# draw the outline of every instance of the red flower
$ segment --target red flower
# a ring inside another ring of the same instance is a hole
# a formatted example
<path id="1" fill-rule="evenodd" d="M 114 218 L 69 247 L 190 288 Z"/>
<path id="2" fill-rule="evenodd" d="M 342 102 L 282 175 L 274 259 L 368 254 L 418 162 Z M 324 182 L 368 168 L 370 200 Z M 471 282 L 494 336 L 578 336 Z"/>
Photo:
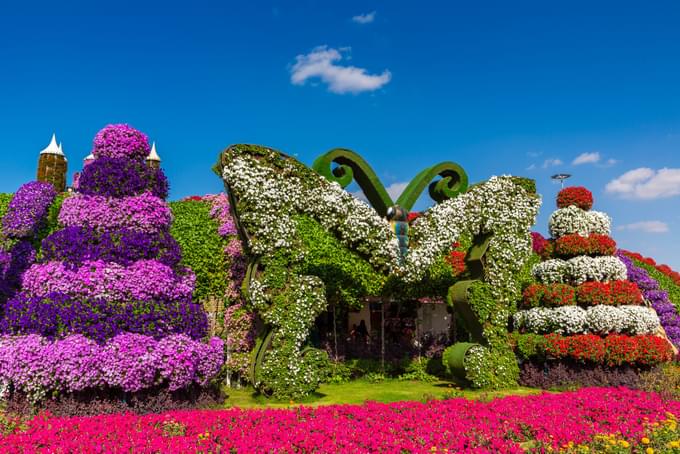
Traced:
<path id="1" fill-rule="evenodd" d="M 608 283 L 594 282 L 587 282 L 577 287 L 577 300 L 578 304 L 588 306 L 600 304 L 604 304 L 608 305 L 612 303 L 610 287 Z"/>
<path id="2" fill-rule="evenodd" d="M 555 241 L 555 255 L 562 257 L 572 257 L 582 255 L 596 256 L 603 255 L 613 255 L 616 250 L 616 242 L 610 237 L 606 235 L 596 234 L 591 234 L 586 237 L 581 236 L 577 234 L 572 234 L 561 237 Z"/>
<path id="3" fill-rule="evenodd" d="M 652 335 L 646 335 L 630 336 L 613 334 L 603 338 L 590 334 L 584 335 L 562 336 L 555 334 L 544 335 L 546 342 L 544 347 L 546 355 L 558 359 L 569 358 L 575 360 L 602 363 L 612 366 L 622 365 L 626 364 L 644 366 L 650 366 L 673 360 L 673 353 L 672 348 L 666 339 Z"/>
<path id="4" fill-rule="evenodd" d="M 557 200 L 557 204 L 558 208 L 565 208 L 572 205 L 576 206 L 584 210 L 591 210 L 593 203 L 593 197 L 591 192 L 587 189 L 583 187 L 568 187 L 563 189 L 558 193 Z"/>
<path id="5" fill-rule="evenodd" d="M 523 294 L 522 305 L 526 308 L 538 307 L 540 305 L 542 300 L 545 293 L 546 286 L 542 284 L 535 283 L 530 285 L 524 290 Z"/>
<path id="6" fill-rule="evenodd" d="M 544 305 L 549 306 L 557 306 L 576 305 L 576 293 L 573 287 L 569 285 L 556 283 L 548 285 L 545 290 L 543 300 Z"/>
<path id="7" fill-rule="evenodd" d="M 407 216 L 407 220 L 409 224 L 421 216 L 423 214 L 420 212 L 409 212 Z"/>
<path id="8" fill-rule="evenodd" d="M 453 275 L 458 276 L 465 271 L 465 262 L 466 252 L 453 250 L 446 256 L 445 261 L 451 266 Z"/>

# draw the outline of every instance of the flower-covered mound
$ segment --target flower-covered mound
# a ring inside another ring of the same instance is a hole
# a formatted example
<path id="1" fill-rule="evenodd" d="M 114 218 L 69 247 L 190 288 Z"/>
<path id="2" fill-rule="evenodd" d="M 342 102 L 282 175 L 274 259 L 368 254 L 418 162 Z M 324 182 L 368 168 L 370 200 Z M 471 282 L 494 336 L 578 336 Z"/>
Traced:
<path id="1" fill-rule="evenodd" d="M 247 410 L 236 408 L 226 410 L 178 411 L 157 415 L 135 416 L 130 414 L 88 417 L 60 418 L 38 417 L 28 422 L 26 426 L 0 438 L 0 450 L 9 453 L 41 451 L 52 452 L 215 452 L 404 452 L 421 453 L 444 452 L 506 453 L 541 452 L 596 442 L 604 433 L 639 445 L 651 432 L 652 425 L 657 422 L 670 428 L 669 414 L 680 414 L 680 402 L 662 400 L 659 395 L 620 388 L 590 388 L 572 392 L 521 397 L 515 396 L 484 402 L 456 399 L 427 402 L 369 403 L 361 406 L 339 405 L 314 408 Z"/>

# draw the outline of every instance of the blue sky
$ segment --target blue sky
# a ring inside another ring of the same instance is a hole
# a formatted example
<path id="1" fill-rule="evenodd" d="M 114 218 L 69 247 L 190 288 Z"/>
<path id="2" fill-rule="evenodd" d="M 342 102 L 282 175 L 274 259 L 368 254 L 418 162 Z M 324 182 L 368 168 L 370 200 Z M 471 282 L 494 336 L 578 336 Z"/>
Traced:
<path id="1" fill-rule="evenodd" d="M 209 170 L 220 150 L 235 142 L 265 144 L 295 155 L 306 164 L 331 147 L 349 147 L 364 155 L 387 185 L 397 188 L 424 167 L 446 159 L 460 163 L 474 181 L 505 173 L 534 177 L 545 200 L 536 228 L 544 233 L 558 187 L 548 177 L 557 172 L 573 173 L 570 183 L 588 186 L 596 196 L 596 207 L 614 217 L 614 237 L 622 247 L 638 251 L 680 269 L 680 31 L 680 6 L 675 2 L 596 2 L 441 2 L 351 1 L 143 3 L 121 1 L 114 3 L 51 2 L 4 6 L 0 24 L 0 136 L 4 150 L 0 157 L 0 191 L 8 192 L 34 177 L 38 154 L 55 131 L 75 171 L 90 150 L 93 134 L 107 123 L 126 122 L 146 132 L 156 143 L 172 185 L 171 198 L 220 191 L 221 183 Z"/>

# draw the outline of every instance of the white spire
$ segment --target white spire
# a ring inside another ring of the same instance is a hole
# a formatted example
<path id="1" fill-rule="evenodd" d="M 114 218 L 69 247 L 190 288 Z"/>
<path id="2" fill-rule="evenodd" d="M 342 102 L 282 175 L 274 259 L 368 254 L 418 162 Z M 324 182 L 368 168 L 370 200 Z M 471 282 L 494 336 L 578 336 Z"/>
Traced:
<path id="1" fill-rule="evenodd" d="M 89 155 L 84 158 L 84 161 L 91 161 L 95 160 L 95 158 L 93 154 L 94 153 L 90 153 Z"/>
<path id="2" fill-rule="evenodd" d="M 155 141 L 154 143 L 153 141 L 151 150 L 147 158 L 147 160 L 160 162 L 161 160 L 156 150 Z"/>
<path id="3" fill-rule="evenodd" d="M 56 139 L 56 135 L 54 133 L 49 144 L 45 149 L 40 152 L 40 154 L 51 154 L 64 155 L 60 145 L 57 145 Z"/>

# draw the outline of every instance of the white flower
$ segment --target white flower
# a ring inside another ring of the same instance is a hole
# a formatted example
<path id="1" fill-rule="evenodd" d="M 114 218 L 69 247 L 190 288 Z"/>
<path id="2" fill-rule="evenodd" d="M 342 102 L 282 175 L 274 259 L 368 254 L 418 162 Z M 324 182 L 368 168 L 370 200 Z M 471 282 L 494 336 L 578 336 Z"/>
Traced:
<path id="1" fill-rule="evenodd" d="M 554 308 L 547 308 L 541 307 L 518 311 L 513 316 L 513 324 L 515 329 L 540 334 L 555 332 L 559 334 L 568 335 L 589 333 L 603 335 L 614 333 L 621 333 L 633 335 L 652 334 L 659 328 L 660 322 L 657 315 L 652 309 L 641 306 L 618 306 L 596 305 L 586 309 L 576 306 L 566 306 Z"/>
<path id="2" fill-rule="evenodd" d="M 594 233 L 605 235 L 609 235 L 611 230 L 611 219 L 607 214 L 596 211 L 586 211 L 572 205 L 568 207 L 559 209 L 553 212 L 549 220 L 549 230 L 552 237 L 556 239 L 569 234 L 577 234 L 584 236 Z"/>

